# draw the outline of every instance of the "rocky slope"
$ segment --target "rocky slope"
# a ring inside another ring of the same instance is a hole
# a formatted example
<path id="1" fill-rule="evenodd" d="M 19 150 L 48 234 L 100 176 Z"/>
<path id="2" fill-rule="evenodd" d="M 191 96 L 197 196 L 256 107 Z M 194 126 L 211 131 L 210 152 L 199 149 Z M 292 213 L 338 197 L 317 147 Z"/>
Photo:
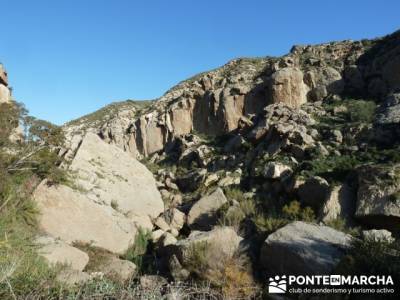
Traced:
<path id="1" fill-rule="evenodd" d="M 262 111 L 270 103 L 284 103 L 292 107 L 298 107 L 307 102 L 316 102 L 337 96 L 350 96 L 370 99 L 380 99 L 399 88 L 400 79 L 397 73 L 400 64 L 398 56 L 399 33 L 397 32 L 384 38 L 372 40 L 335 42 L 313 46 L 294 46 L 289 54 L 279 58 L 235 59 L 218 69 L 200 74 L 177 85 L 170 90 L 139 113 L 136 105 L 118 104 L 118 113 L 111 113 L 109 118 L 97 124 L 92 124 L 84 118 L 69 123 L 65 126 L 66 132 L 73 132 L 75 137 L 78 131 L 93 130 L 101 135 L 108 141 L 114 143 L 138 157 L 150 155 L 161 150 L 176 137 L 193 132 L 212 135 L 216 135 L 233 131 L 243 122 Z"/>

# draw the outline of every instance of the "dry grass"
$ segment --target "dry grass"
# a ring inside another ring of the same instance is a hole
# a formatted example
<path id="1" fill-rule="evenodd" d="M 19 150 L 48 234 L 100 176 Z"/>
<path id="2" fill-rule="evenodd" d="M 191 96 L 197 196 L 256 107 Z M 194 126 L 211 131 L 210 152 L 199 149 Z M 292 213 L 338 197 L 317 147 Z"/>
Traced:
<path id="1" fill-rule="evenodd" d="M 223 299 L 251 299 L 255 297 L 259 290 L 252 276 L 249 260 L 246 255 L 239 250 L 235 251 L 232 256 L 212 248 L 214 245 L 203 242 L 199 242 L 192 245 L 188 250 L 186 258 L 187 266 L 189 271 L 202 281 L 208 282 L 220 292 Z"/>

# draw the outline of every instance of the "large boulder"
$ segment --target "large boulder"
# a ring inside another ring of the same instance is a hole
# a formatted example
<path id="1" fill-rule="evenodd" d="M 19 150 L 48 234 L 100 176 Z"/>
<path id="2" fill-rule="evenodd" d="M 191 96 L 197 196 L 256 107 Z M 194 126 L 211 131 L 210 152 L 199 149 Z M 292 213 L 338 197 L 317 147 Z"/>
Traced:
<path id="1" fill-rule="evenodd" d="M 115 146 L 105 143 L 96 135 L 92 133 L 88 133 L 84 138 L 70 166 L 70 170 L 74 173 L 77 179 L 76 184 L 87 191 L 87 196 L 95 202 L 109 206 L 112 204 L 115 207 L 121 212 L 126 214 L 132 212 L 138 215 L 146 215 L 152 218 L 156 217 L 165 209 L 160 194 L 157 189 L 155 180 L 151 172 L 142 164 L 125 152 Z"/>
<path id="2" fill-rule="evenodd" d="M 322 67 L 318 68 L 314 68 L 305 74 L 305 81 L 311 89 L 308 95 L 311 101 L 320 101 L 330 94 L 339 94 L 343 91 L 344 87 L 344 82 L 340 73 L 335 69 L 331 67 Z"/>
<path id="3" fill-rule="evenodd" d="M 69 245 L 64 242 L 53 238 L 48 236 L 42 236 L 37 238 L 36 242 L 40 247 L 38 251 L 39 255 L 40 255 L 46 259 L 48 263 L 55 265 L 59 264 L 66 265 L 73 270 L 82 271 L 89 262 L 89 256 L 84 252 L 74 247 Z"/>
<path id="4" fill-rule="evenodd" d="M 278 179 L 282 176 L 290 174 L 292 171 L 290 167 L 284 164 L 277 162 L 269 162 L 265 165 L 264 170 L 264 177 L 268 179 Z"/>
<path id="5" fill-rule="evenodd" d="M 39 226 L 41 230 L 47 234 L 60 239 L 70 244 L 74 242 L 80 242 L 85 243 L 108 250 L 115 253 L 122 254 L 127 250 L 132 243 L 137 230 L 136 223 L 127 218 L 122 214 L 114 210 L 111 206 L 101 205 L 88 198 L 86 194 L 79 191 L 63 185 L 55 186 L 48 186 L 46 181 L 39 185 L 34 194 L 34 197 L 40 212 L 39 221 Z"/>
<path id="6" fill-rule="evenodd" d="M 45 181 L 40 184 L 33 195 L 40 211 L 39 226 L 47 234 L 60 239 L 70 244 L 77 241 L 90 244 L 120 254 L 124 253 L 132 243 L 138 227 L 152 228 L 150 219 L 159 215 L 163 210 L 163 204 L 152 174 L 141 164 L 132 157 L 115 146 L 105 143 L 96 135 L 88 133 L 84 138 L 78 150 L 69 167 L 69 172 L 73 174 L 74 180 L 70 185 L 50 185 Z"/>
<path id="7" fill-rule="evenodd" d="M 216 223 L 217 219 L 216 213 L 222 206 L 228 202 L 221 188 L 217 188 L 215 191 L 210 194 L 203 197 L 194 204 L 190 210 L 188 216 L 187 221 L 189 226 L 193 228 L 199 228 L 205 230 L 209 229 Z"/>
<path id="8" fill-rule="evenodd" d="M 135 264 L 127 260 L 123 260 L 116 257 L 111 256 L 100 263 L 97 267 L 98 270 L 108 277 L 122 283 L 125 283 L 131 280 L 136 273 L 137 269 Z"/>
<path id="9" fill-rule="evenodd" d="M 303 74 L 301 70 L 297 68 L 290 67 L 286 67 L 279 70 L 274 73 L 271 77 L 271 81 L 272 103 L 283 103 L 291 107 L 296 108 L 303 104 L 307 102 L 307 87 L 303 81 Z"/>
<path id="10" fill-rule="evenodd" d="M 237 251 L 241 249 L 242 241 L 243 240 L 235 231 L 232 227 L 215 227 L 213 230 L 205 232 L 199 231 L 193 231 L 186 239 L 180 240 L 174 245 L 172 247 L 173 252 L 179 260 L 183 267 L 191 263 L 190 259 L 192 258 L 193 252 L 197 245 L 202 245 L 206 247 L 206 253 L 209 265 L 217 264 L 221 259 L 233 256 Z"/>
<path id="11" fill-rule="evenodd" d="M 260 259 L 262 266 L 271 274 L 311 275 L 317 275 L 330 274 L 338 263 L 345 252 L 349 247 L 352 239 L 350 235 L 341 232 L 329 227 L 297 221 L 287 225 L 268 236 L 263 245 L 261 250 Z"/>
<path id="12" fill-rule="evenodd" d="M 362 167 L 358 171 L 358 187 L 356 211 L 356 217 L 365 224 L 378 228 L 383 228 L 391 230 L 399 230 L 400 226 L 400 164 L 394 165 L 370 165 Z"/>

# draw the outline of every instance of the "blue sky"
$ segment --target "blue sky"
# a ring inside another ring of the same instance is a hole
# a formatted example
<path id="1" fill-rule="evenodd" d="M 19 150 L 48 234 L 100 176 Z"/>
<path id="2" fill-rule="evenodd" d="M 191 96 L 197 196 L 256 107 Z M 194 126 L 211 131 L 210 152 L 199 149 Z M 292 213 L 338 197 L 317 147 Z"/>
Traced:
<path id="1" fill-rule="evenodd" d="M 217 67 L 236 57 L 252 56 L 281 55 L 287 53 L 293 44 L 312 44 L 335 40 L 370 38 L 390 33 L 400 28 L 398 13 L 400 9 L 400 1 L 352 0 L 314 1 L 210 0 L 195 1 L 185 0 L 115 0 L 111 1 L 97 0 L 0 0 L 2 31 L 0 35 L 0 60 L 8 70 L 10 83 L 14 89 L 14 97 L 25 104 L 33 115 L 59 124 L 95 110 L 113 101 L 128 99 L 150 99 L 158 97 L 176 83 L 199 72 Z"/>

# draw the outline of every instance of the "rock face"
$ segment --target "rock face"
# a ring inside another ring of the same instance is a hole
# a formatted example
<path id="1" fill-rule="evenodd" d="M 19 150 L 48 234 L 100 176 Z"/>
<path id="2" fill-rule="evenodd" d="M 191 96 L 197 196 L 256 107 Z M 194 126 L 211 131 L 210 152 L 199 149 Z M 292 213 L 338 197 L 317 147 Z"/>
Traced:
<path id="1" fill-rule="evenodd" d="M 280 103 L 295 108 L 307 102 L 317 102 L 344 95 L 380 99 L 399 88 L 400 49 L 399 47 L 400 33 L 396 32 L 380 39 L 365 41 L 346 41 L 309 46 L 294 46 L 290 53 L 280 58 L 236 59 L 217 69 L 182 82 L 171 89 L 161 97 L 144 108 L 125 102 L 113 105 L 111 114 L 106 113 L 107 117 L 95 122 L 91 121 L 96 114 L 68 123 L 64 128 L 70 138 L 78 139 L 76 132 L 81 138 L 88 130 L 100 135 L 109 143 L 114 143 L 136 157 L 150 156 L 183 135 L 193 132 L 214 135 L 231 132 L 238 129 L 243 120 L 249 120 L 271 103 Z M 77 143 L 71 143 L 72 152 Z"/>
<path id="2" fill-rule="evenodd" d="M 214 192 L 208 195 L 203 197 L 193 205 L 188 215 L 188 222 L 189 226 L 196 228 L 200 228 L 204 230 L 208 229 L 213 225 L 215 225 L 216 219 L 216 213 L 222 206 L 228 202 L 221 188 L 217 188 Z"/>
<path id="3" fill-rule="evenodd" d="M 119 254 L 124 253 L 132 243 L 138 227 L 142 225 L 146 227 L 150 220 L 161 213 L 164 209 L 160 194 L 156 188 L 155 181 L 151 173 L 141 164 L 125 152 L 115 146 L 106 144 L 94 134 L 88 133 L 83 140 L 69 168 L 75 179 L 72 187 L 64 185 L 50 186 L 45 182 L 41 183 L 34 193 L 34 198 L 37 203 L 41 213 L 40 220 L 40 226 L 45 233 L 69 243 L 77 241 L 91 244 Z"/>
<path id="4" fill-rule="evenodd" d="M 271 78 L 272 82 L 271 86 L 272 98 L 273 103 L 283 103 L 289 106 L 296 108 L 303 104 L 307 102 L 307 97 L 306 97 L 308 89 L 303 80 L 303 75 L 302 71 L 297 68 L 292 68 L 288 67 L 277 71 L 273 74 Z"/>
<path id="5" fill-rule="evenodd" d="M 380 228 L 385 228 L 391 230 L 399 230 L 400 222 L 400 199 L 399 195 L 400 187 L 400 165 L 397 164 L 392 166 L 372 165 L 363 167 L 358 170 L 359 184 L 357 198 L 356 217 L 366 224 Z"/>
<path id="6" fill-rule="evenodd" d="M 7 73 L 2 64 L 0 64 L 0 103 L 6 103 L 11 101 L 11 94 L 10 90 L 8 86 L 8 80 Z"/>
<path id="7" fill-rule="evenodd" d="M 302 222 L 293 222 L 271 234 L 266 240 L 261 250 L 260 260 L 265 269 L 272 274 L 314 275 L 321 274 L 330 274 L 333 269 L 338 263 L 345 252 L 344 251 L 350 246 L 351 236 L 328 227 Z"/>
<path id="8" fill-rule="evenodd" d="M 355 210 L 356 195 L 352 189 L 348 185 L 344 184 L 335 186 L 330 190 L 326 200 L 321 210 L 321 219 L 325 222 L 334 220 L 339 218 L 342 219 L 347 220 L 351 219 L 354 214 Z"/>

